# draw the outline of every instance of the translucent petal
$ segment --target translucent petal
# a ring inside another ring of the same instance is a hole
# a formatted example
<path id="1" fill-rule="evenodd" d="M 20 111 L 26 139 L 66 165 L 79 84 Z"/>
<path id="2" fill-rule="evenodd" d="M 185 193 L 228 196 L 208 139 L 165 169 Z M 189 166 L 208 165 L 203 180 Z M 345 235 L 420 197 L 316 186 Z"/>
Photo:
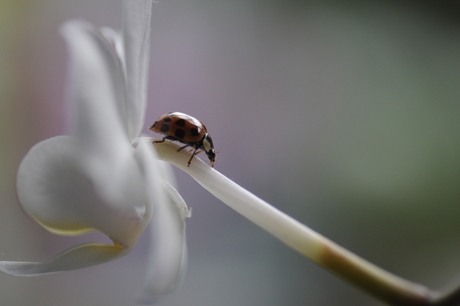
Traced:
<path id="1" fill-rule="evenodd" d="M 72 126 L 72 133 L 76 136 L 79 143 L 78 150 L 84 151 L 88 166 L 97 175 L 101 169 L 106 169 L 108 165 L 117 166 L 119 160 L 123 160 L 130 154 L 131 146 L 117 106 L 125 98 L 123 77 L 119 63 L 107 41 L 97 29 L 84 21 L 68 21 L 62 26 L 61 31 L 68 44 L 70 53 L 70 73 L 68 91 L 70 106 L 70 114 Z M 101 156 L 106 157 L 101 160 Z"/>
<path id="2" fill-rule="evenodd" d="M 100 31 L 109 44 L 113 49 L 119 62 L 121 67 L 124 69 L 125 65 L 125 57 L 123 41 L 121 33 L 109 27 L 101 27 Z M 126 106 L 123 107 L 126 108 Z"/>
<path id="3" fill-rule="evenodd" d="M 144 164 L 148 172 L 153 171 L 152 166 L 156 169 L 157 175 L 150 177 L 150 186 L 154 187 L 152 191 L 156 194 L 156 199 L 151 227 L 152 231 L 152 244 L 148 269 L 147 270 L 147 281 L 142 296 L 143 301 L 150 303 L 160 296 L 174 290 L 184 275 L 187 259 L 187 254 L 185 230 L 185 218 L 190 217 L 190 212 L 180 194 L 176 191 L 172 185 L 163 180 L 168 175 L 170 165 L 159 161 L 149 141 L 144 141 L 140 140 L 138 145 L 144 152 L 145 161 Z"/>
<path id="4" fill-rule="evenodd" d="M 123 11 L 123 38 L 125 57 L 126 84 L 129 122 L 128 125 L 128 136 L 132 139 L 138 135 L 143 127 L 147 100 L 147 89 L 149 65 L 150 39 L 151 30 L 150 25 L 152 9 L 152 0 L 125 0 Z"/>
<path id="5" fill-rule="evenodd" d="M 143 186 L 144 180 L 141 174 L 132 174 L 133 172 L 126 171 L 126 182 L 114 187 L 119 190 L 117 196 L 111 197 L 100 190 L 94 180 L 83 171 L 80 165 L 80 157 L 77 152 L 78 143 L 73 136 L 59 136 L 39 143 L 31 149 L 20 164 L 17 177 L 17 188 L 18 200 L 26 213 L 50 231 L 58 234 L 73 235 L 93 230 L 101 231 L 113 240 L 122 245 L 129 248 L 133 246 L 149 221 L 150 216 L 145 216 L 146 206 L 149 202 Z M 137 170 L 137 165 L 133 158 L 133 171 Z M 106 184 L 113 184 L 108 177 Z"/>
<path id="6" fill-rule="evenodd" d="M 125 54 L 122 35 L 121 32 L 116 31 L 109 27 L 103 27 L 99 29 L 99 30 L 104 37 L 111 49 L 118 67 L 120 67 L 120 71 L 122 71 L 123 83 L 126 84 L 125 58 Z M 130 108 L 129 101 L 126 100 L 126 87 L 122 90 L 124 90 L 125 98 L 116 100 L 117 106 L 121 119 L 124 128 L 127 132 L 132 128 L 129 128 L 130 117 L 129 119 Z"/>
<path id="7" fill-rule="evenodd" d="M 31 276 L 47 274 L 83 268 L 111 261 L 127 254 L 129 251 L 118 246 L 114 246 L 101 244 L 85 244 L 67 250 L 45 262 L 31 262 L 9 261 L 0 261 L 0 271 L 15 276 Z"/>
<path id="8" fill-rule="evenodd" d="M 115 203 L 126 198 L 126 192 L 139 189 L 137 182 L 132 178 L 139 175 L 139 167 L 132 158 L 132 147 L 123 124 L 118 105 L 124 105 L 124 82 L 120 64 L 114 52 L 107 39 L 96 29 L 88 23 L 81 21 L 69 21 L 62 28 L 62 32 L 68 43 L 71 56 L 69 92 L 73 125 L 73 133 L 76 137 L 78 144 L 75 148 L 77 155 L 81 160 L 80 166 L 92 180 L 92 182 L 108 202 Z M 132 203 L 138 205 L 140 201 Z"/>
<path id="9" fill-rule="evenodd" d="M 147 276 L 150 277 L 147 281 L 142 298 L 144 301 L 153 302 L 158 298 L 174 290 L 179 284 L 185 273 L 187 262 L 187 255 L 185 218 L 190 216 L 190 212 L 180 194 L 168 183 L 164 182 L 164 187 L 167 193 L 167 201 L 159 204 L 156 208 L 152 223 L 153 246 L 152 247 L 150 265 Z"/>

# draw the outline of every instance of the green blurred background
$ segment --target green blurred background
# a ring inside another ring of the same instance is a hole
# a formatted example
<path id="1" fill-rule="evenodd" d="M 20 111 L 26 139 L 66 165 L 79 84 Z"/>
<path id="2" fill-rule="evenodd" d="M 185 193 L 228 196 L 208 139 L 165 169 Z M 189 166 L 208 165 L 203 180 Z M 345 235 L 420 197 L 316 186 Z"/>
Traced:
<path id="1" fill-rule="evenodd" d="M 454 280 L 460 273 L 460 78 L 460 6 L 454 1 L 246 1 L 162 0 L 154 6 L 149 107 L 145 126 L 168 111 L 182 111 L 197 117 L 206 124 L 219 151 L 216 169 L 272 204 L 331 239 L 386 269 L 414 281 L 438 288 Z M 68 53 L 58 31 L 60 23 L 72 18 L 83 18 L 99 26 L 120 27 L 121 1 L 105 0 L 92 1 L 0 0 L 0 131 L 3 144 L 0 150 L 0 260 L 43 260 L 79 242 L 105 239 L 100 234 L 71 238 L 51 235 L 28 219 L 18 206 L 15 195 L 15 176 L 19 163 L 31 146 L 44 139 L 66 133 L 64 90 Z M 246 305 L 382 305 L 286 247 L 214 198 L 191 179 L 178 171 L 179 189 L 194 213 L 188 223 L 189 266 L 182 287 L 159 302 L 159 306 Z M 88 269 L 34 278 L 16 278 L 0 274 L 0 305 L 135 305 L 135 296 L 143 281 L 149 244 L 146 232 L 134 251 L 121 260 Z"/>

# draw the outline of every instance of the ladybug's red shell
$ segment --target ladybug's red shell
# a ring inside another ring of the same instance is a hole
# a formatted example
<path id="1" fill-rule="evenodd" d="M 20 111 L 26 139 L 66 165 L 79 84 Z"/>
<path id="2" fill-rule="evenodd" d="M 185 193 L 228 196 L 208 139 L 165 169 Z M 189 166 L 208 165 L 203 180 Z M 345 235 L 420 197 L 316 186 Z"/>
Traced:
<path id="1" fill-rule="evenodd" d="M 212 166 L 214 165 L 216 152 L 215 152 L 212 139 L 204 125 L 200 121 L 193 117 L 180 112 L 172 112 L 164 115 L 159 118 L 148 128 L 154 132 L 166 135 L 161 141 L 154 141 L 154 143 L 160 143 L 165 141 L 165 139 L 175 140 L 183 143 L 187 145 L 177 150 L 179 151 L 188 146 L 195 148 L 195 149 L 188 163 L 189 166 L 194 155 L 197 154 L 199 149 L 203 150 L 207 155 Z"/>
<path id="2" fill-rule="evenodd" d="M 172 112 L 166 114 L 162 116 L 150 126 L 150 130 L 154 132 L 163 134 L 172 137 L 181 142 L 191 144 L 196 143 L 201 141 L 203 137 L 207 132 L 206 127 L 199 121 L 195 118 L 186 114 L 179 112 Z"/>

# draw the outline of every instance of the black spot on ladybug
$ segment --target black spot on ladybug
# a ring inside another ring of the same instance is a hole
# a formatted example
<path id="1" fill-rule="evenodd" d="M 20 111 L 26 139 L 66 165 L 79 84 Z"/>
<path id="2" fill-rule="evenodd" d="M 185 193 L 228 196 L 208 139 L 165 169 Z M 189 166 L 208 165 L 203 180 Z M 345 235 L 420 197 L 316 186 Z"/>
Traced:
<path id="1" fill-rule="evenodd" d="M 195 137 L 199 135 L 199 133 L 198 129 L 194 128 L 191 128 L 190 130 L 192 138 L 193 137 Z"/>
<path id="2" fill-rule="evenodd" d="M 180 129 L 176 129 L 175 134 L 174 136 L 180 139 L 185 137 L 185 130 L 178 128 Z"/>
<path id="3" fill-rule="evenodd" d="M 163 122 L 170 122 L 173 120 L 169 117 L 167 117 L 163 119 Z"/>
<path id="4" fill-rule="evenodd" d="M 183 127 L 185 126 L 186 122 L 184 119 L 179 119 L 174 123 L 177 125 Z"/>
<path id="5" fill-rule="evenodd" d="M 161 125 L 160 131 L 163 133 L 167 133 L 169 130 L 169 125 L 165 123 Z"/>

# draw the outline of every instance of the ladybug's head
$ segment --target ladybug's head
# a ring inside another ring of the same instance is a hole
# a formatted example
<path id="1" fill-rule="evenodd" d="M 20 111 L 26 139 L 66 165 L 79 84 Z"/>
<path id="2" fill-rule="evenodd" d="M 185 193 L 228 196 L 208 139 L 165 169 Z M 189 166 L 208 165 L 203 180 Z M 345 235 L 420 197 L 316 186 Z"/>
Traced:
<path id="1" fill-rule="evenodd" d="M 202 148 L 208 157 L 210 161 L 212 168 L 214 165 L 216 153 L 214 148 L 212 139 L 208 133 L 207 133 L 203 136 L 202 143 Z"/>

